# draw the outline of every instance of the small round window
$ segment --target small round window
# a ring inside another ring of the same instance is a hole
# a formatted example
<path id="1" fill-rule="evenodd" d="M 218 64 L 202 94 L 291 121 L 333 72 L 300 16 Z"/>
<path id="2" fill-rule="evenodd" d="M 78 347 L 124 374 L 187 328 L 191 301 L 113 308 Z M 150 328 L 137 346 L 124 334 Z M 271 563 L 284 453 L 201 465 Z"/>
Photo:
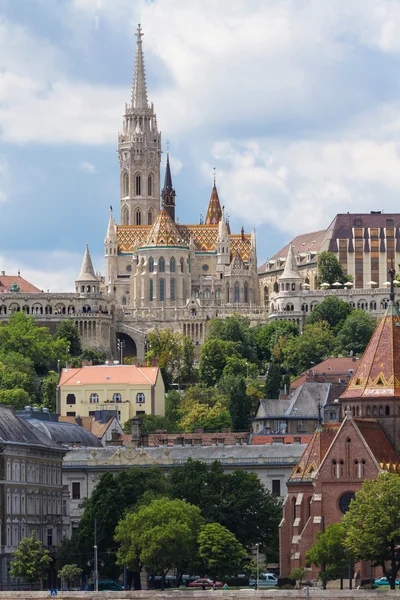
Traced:
<path id="1" fill-rule="evenodd" d="M 127 265 L 126 270 L 127 272 L 131 272 L 132 270 L 132 265 L 128 264 L 130 265 Z"/>
<path id="2" fill-rule="evenodd" d="M 339 501 L 339 507 L 342 513 L 345 514 L 349 509 L 350 504 L 353 499 L 355 499 L 355 493 L 350 492 L 352 493 L 346 493 L 342 495 Z"/>
<path id="3" fill-rule="evenodd" d="M 207 264 L 205 264 L 202 266 L 202 270 L 206 272 L 207 271 L 209 270 L 209 265 Z"/>

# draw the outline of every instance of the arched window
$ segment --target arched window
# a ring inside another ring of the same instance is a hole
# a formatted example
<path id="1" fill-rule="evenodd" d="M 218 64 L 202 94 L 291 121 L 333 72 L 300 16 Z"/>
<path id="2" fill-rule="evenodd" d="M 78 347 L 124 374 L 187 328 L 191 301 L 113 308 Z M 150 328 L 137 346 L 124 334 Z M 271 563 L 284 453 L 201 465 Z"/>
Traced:
<path id="1" fill-rule="evenodd" d="M 126 296 L 123 296 L 122 299 L 122 304 L 125 305 L 126 305 L 127 301 Z"/>
<path id="2" fill-rule="evenodd" d="M 171 273 L 175 273 L 176 267 L 176 262 L 174 257 L 171 257 L 170 260 L 170 271 Z"/>
<path id="3" fill-rule="evenodd" d="M 70 394 L 72 393 L 68 394 L 67 393 L 66 403 L 69 404 L 76 404 L 76 399 L 75 394 Z"/>
<path id="4" fill-rule="evenodd" d="M 125 197 L 129 196 L 129 178 L 128 173 L 125 172 L 123 176 L 123 193 Z"/>
<path id="5" fill-rule="evenodd" d="M 234 286 L 234 301 L 235 303 L 239 303 L 240 301 L 240 288 L 238 283 L 236 282 Z"/>
<path id="6" fill-rule="evenodd" d="M 366 415 L 367 417 L 371 416 L 371 407 L 369 406 L 367 406 L 366 411 Z"/>
<path id="7" fill-rule="evenodd" d="M 136 403 L 141 404 L 145 403 L 145 394 L 143 393 L 137 393 L 136 398 Z"/>
<path id="8" fill-rule="evenodd" d="M 184 271 L 184 261 L 182 257 L 180 260 L 180 272 L 183 273 Z"/>
<path id="9" fill-rule="evenodd" d="M 175 301 L 175 279 L 171 279 L 170 282 L 170 297 L 171 301 Z"/>
<path id="10" fill-rule="evenodd" d="M 154 293 L 154 286 L 153 279 L 150 279 L 149 282 L 149 300 L 152 301 L 153 301 Z"/>
<path id="11" fill-rule="evenodd" d="M 99 401 L 99 397 L 97 393 L 92 393 L 90 396 L 90 403 L 98 403 Z"/>
<path id="12" fill-rule="evenodd" d="M 279 290 L 279 284 L 276 282 L 274 282 L 274 284 L 273 288 L 275 293 L 277 293 Z"/>
<path id="13" fill-rule="evenodd" d="M 128 225 L 129 223 L 129 211 L 127 207 L 124 207 L 122 211 L 122 224 L 124 225 Z"/>
<path id="14" fill-rule="evenodd" d="M 135 214 L 135 224 L 137 225 L 141 225 L 142 223 L 142 217 L 140 209 L 136 209 Z"/>
<path id="15" fill-rule="evenodd" d="M 247 303 L 248 303 L 248 284 L 249 283 L 245 282 L 244 287 L 244 302 Z"/>
<path id="16" fill-rule="evenodd" d="M 152 196 L 153 195 L 152 176 L 153 175 L 149 175 L 148 178 L 147 186 L 147 190 L 148 196 Z"/>
<path id="17" fill-rule="evenodd" d="M 148 225 L 152 225 L 153 223 L 153 213 L 150 209 L 150 211 L 148 211 Z"/>
<path id="18" fill-rule="evenodd" d="M 135 178 L 135 194 L 136 196 L 140 196 L 141 194 L 141 177 L 138 173 Z"/>
<path id="19" fill-rule="evenodd" d="M 205 299 L 209 300 L 211 297 L 211 292 L 209 288 L 206 288 L 204 291 L 204 299 Z"/>
<path id="20" fill-rule="evenodd" d="M 267 286 L 264 286 L 264 306 L 268 306 L 269 298 L 269 291 Z"/>
<path id="21" fill-rule="evenodd" d="M 160 279 L 159 282 L 159 297 L 160 301 L 165 301 L 165 281 L 164 279 Z"/>
<path id="22" fill-rule="evenodd" d="M 114 393 L 112 399 L 114 403 L 120 403 L 122 401 L 122 397 L 120 393 Z"/>
<path id="23" fill-rule="evenodd" d="M 389 301 L 386 299 L 385 299 L 381 301 L 381 308 L 385 310 L 389 307 L 388 306 Z"/>
<path id="24" fill-rule="evenodd" d="M 151 257 L 150 257 L 148 262 L 149 266 L 149 271 L 150 273 L 154 272 L 154 259 Z"/>
<path id="25" fill-rule="evenodd" d="M 163 257 L 160 257 L 158 263 L 158 269 L 160 273 L 163 272 L 165 272 L 165 261 Z"/>
<path id="26" fill-rule="evenodd" d="M 383 416 L 384 414 L 384 410 L 383 406 L 379 406 L 379 416 Z"/>
<path id="27" fill-rule="evenodd" d="M 295 291 L 296 287 L 295 283 L 292 283 L 291 288 L 292 286 L 292 291 Z"/>
<path id="28" fill-rule="evenodd" d="M 373 416 L 378 416 L 378 409 L 375 405 L 373 408 Z"/>
<path id="29" fill-rule="evenodd" d="M 387 405 L 386 404 L 385 411 L 385 416 L 390 416 L 390 407 Z"/>

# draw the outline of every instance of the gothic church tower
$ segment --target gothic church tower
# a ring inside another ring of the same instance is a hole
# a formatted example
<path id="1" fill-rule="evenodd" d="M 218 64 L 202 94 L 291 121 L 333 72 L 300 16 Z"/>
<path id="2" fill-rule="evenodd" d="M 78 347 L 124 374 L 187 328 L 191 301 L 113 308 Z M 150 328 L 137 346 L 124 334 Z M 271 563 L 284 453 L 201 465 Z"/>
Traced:
<path id="1" fill-rule="evenodd" d="M 120 197 L 121 225 L 152 225 L 160 209 L 160 172 L 161 150 L 161 134 L 158 130 L 156 117 L 153 104 L 148 104 L 142 42 L 143 34 L 139 25 L 136 35 L 137 41 L 134 76 L 132 90 L 131 103 L 125 105 L 125 113 L 122 133 L 119 134 L 118 149 L 120 168 Z"/>

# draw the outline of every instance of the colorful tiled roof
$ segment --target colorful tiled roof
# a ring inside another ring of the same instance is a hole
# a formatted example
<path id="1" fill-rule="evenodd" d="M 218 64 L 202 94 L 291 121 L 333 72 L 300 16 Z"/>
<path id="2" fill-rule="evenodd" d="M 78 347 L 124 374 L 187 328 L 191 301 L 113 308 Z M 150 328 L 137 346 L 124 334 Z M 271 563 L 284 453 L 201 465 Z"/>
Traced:
<path id="1" fill-rule="evenodd" d="M 311 440 L 307 446 L 300 459 L 293 471 L 289 481 L 292 481 L 306 479 L 312 479 L 319 467 L 329 447 L 337 433 L 340 426 L 340 423 L 333 423 L 328 425 L 324 425 L 316 430 Z"/>
<path id="2" fill-rule="evenodd" d="M 39 293 L 43 290 L 41 290 L 32 284 L 27 281 L 19 275 L 0 275 L 0 293 L 9 293 L 14 284 L 20 288 L 20 293 Z"/>
<path id="3" fill-rule="evenodd" d="M 159 367 L 138 367 L 134 365 L 101 365 L 97 366 L 86 366 L 79 368 L 67 368 L 62 370 L 59 386 L 81 386 L 94 384 L 109 385 L 121 384 L 136 385 L 155 384 L 159 371 Z"/>
<path id="4" fill-rule="evenodd" d="M 218 225 L 206 225 L 202 224 L 194 225 L 182 225 L 174 223 L 179 233 L 181 238 L 187 246 L 192 238 L 196 252 L 215 252 L 217 248 L 218 229 Z M 151 226 L 118 226 L 118 244 L 119 252 L 124 253 L 132 253 L 138 248 L 145 246 L 149 237 Z M 234 256 L 238 248 L 241 257 L 244 262 L 248 262 L 250 258 L 251 244 L 251 234 L 230 234 L 230 244 L 231 254 Z"/>
<path id="5" fill-rule="evenodd" d="M 162 209 L 157 216 L 154 223 L 151 228 L 144 246 L 151 247 L 174 247 L 178 246 L 179 247 L 188 248 L 188 242 L 183 237 L 176 224 L 165 209 Z"/>
<path id="6" fill-rule="evenodd" d="M 367 444 L 372 453 L 383 470 L 396 471 L 399 469 L 399 460 L 393 447 L 378 422 L 374 419 L 362 419 L 355 418 L 353 420 Z"/>
<path id="7" fill-rule="evenodd" d="M 370 341 L 346 390 L 341 397 L 342 402 L 347 399 L 362 398 L 373 398 L 400 397 L 400 316 L 394 306 L 389 306 L 384 317 L 380 320 Z"/>

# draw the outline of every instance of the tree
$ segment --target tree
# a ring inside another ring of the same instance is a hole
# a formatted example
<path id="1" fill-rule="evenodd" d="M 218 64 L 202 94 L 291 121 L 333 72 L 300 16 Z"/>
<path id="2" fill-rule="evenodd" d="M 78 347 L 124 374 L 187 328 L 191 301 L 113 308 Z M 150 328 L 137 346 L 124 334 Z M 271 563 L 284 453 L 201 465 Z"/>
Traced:
<path id="1" fill-rule="evenodd" d="M 224 404 L 218 402 L 212 406 L 201 403 L 195 403 L 187 410 L 179 422 L 179 426 L 186 432 L 192 432 L 201 427 L 206 432 L 220 431 L 223 428 L 230 428 L 232 425 L 232 421 L 231 416 L 227 408 Z"/>
<path id="2" fill-rule="evenodd" d="M 29 405 L 31 399 L 29 395 L 26 391 L 22 389 L 17 388 L 10 390 L 0 390 L 0 403 L 11 407 L 17 410 L 24 410 L 25 406 Z"/>
<path id="3" fill-rule="evenodd" d="M 322 321 L 314 324 L 305 325 L 303 333 L 300 337 L 289 339 L 286 345 L 283 349 L 284 357 L 284 366 L 291 374 L 296 375 L 305 371 L 313 364 L 317 364 L 330 355 L 333 351 L 335 339 L 332 331 L 327 322 Z"/>
<path id="4" fill-rule="evenodd" d="M 66 582 L 67 588 L 82 576 L 82 569 L 75 564 L 66 564 L 62 569 L 58 571 L 57 575 L 59 579 Z"/>
<path id="5" fill-rule="evenodd" d="M 264 390 L 265 398 L 270 399 L 275 399 L 279 397 L 280 392 L 283 388 L 283 382 L 282 367 L 275 362 L 271 362 L 268 368 L 265 384 Z"/>
<path id="6" fill-rule="evenodd" d="M 159 415 L 143 414 L 133 418 L 139 418 L 141 422 L 142 428 L 142 432 L 146 434 L 155 432 L 158 430 L 167 430 L 167 432 L 174 432 L 174 424 L 171 424 L 167 417 Z M 132 431 L 132 419 L 130 419 L 123 424 L 123 429 L 126 434 L 130 434 Z"/>
<path id="7" fill-rule="evenodd" d="M 182 347 L 181 356 L 178 367 L 178 382 L 181 383 L 193 384 L 197 378 L 197 371 L 194 365 L 194 344 L 192 340 L 186 336 L 182 336 Z"/>
<path id="8" fill-rule="evenodd" d="M 319 576 L 324 584 L 331 580 L 343 578 L 347 575 L 348 571 L 349 556 L 344 545 L 345 539 L 345 529 L 342 523 L 336 523 L 328 526 L 324 532 L 318 532 L 316 535 L 316 541 L 311 547 L 306 556 L 307 562 L 312 563 L 316 566 L 321 566 Z"/>
<path id="9" fill-rule="evenodd" d="M 220 380 L 218 384 L 218 388 L 223 394 L 229 398 L 228 405 L 234 431 L 249 431 L 250 419 L 252 415 L 252 404 L 251 400 L 246 393 L 246 384 L 243 376 L 231 374 L 227 375 L 225 374 Z"/>
<path id="10" fill-rule="evenodd" d="M 246 555 L 246 551 L 236 538 L 234 534 L 225 527 L 217 523 L 209 523 L 202 527 L 198 536 L 199 552 L 200 558 L 204 561 L 208 574 L 215 579 L 217 575 L 236 575 L 239 573 L 241 564 Z"/>
<path id="11" fill-rule="evenodd" d="M 107 357 L 106 353 L 103 351 L 91 348 L 84 348 L 80 356 L 72 357 L 72 363 L 73 367 L 77 368 L 81 367 L 82 361 L 87 361 L 91 362 L 93 366 L 98 365 L 104 365 L 106 361 Z"/>
<path id="12" fill-rule="evenodd" d="M 354 310 L 346 319 L 337 337 L 337 347 L 339 352 L 346 354 L 352 352 L 355 354 L 361 354 L 367 346 L 376 326 L 376 321 L 370 314 L 360 309 L 358 310 Z"/>
<path id="13" fill-rule="evenodd" d="M 352 281 L 352 277 L 344 272 L 340 262 L 333 253 L 326 251 L 322 251 L 318 256 L 317 266 L 318 272 L 317 284 L 320 286 L 323 283 L 327 283 L 331 285 L 336 282 L 342 283 L 342 284 L 348 281 Z"/>
<path id="14" fill-rule="evenodd" d="M 56 339 L 63 339 L 67 341 L 69 346 L 69 352 L 70 356 L 80 356 L 82 352 L 82 348 L 78 330 L 72 319 L 67 319 L 58 323 L 55 335 Z"/>
<path id="15" fill-rule="evenodd" d="M 35 532 L 32 532 L 32 536 L 24 538 L 20 541 L 16 550 L 12 553 L 12 557 L 10 569 L 10 577 L 17 579 L 23 579 L 31 585 L 39 581 L 40 577 L 46 572 L 52 560 L 47 549 L 43 548 L 42 544 L 35 536 Z"/>
<path id="16" fill-rule="evenodd" d="M 199 508 L 184 501 L 176 499 L 172 500 L 164 497 L 153 501 L 148 505 L 141 506 L 137 512 L 127 514 L 118 524 L 115 535 L 115 539 L 120 545 L 117 554 L 117 563 L 121 566 L 128 565 L 135 568 L 138 563 L 152 575 L 163 575 L 163 580 L 170 569 L 175 568 L 180 572 L 186 570 L 190 562 L 197 554 L 197 539 L 203 520 Z"/>
<path id="17" fill-rule="evenodd" d="M 365 480 L 362 487 L 355 495 L 355 500 L 350 503 L 350 508 L 343 518 L 343 523 L 345 530 L 345 546 L 349 548 L 357 560 L 373 561 L 376 565 L 381 567 L 390 584 L 391 589 L 395 590 L 395 580 L 400 567 L 400 478 L 398 474 L 385 472 L 379 475 L 376 480 Z"/>
<path id="18" fill-rule="evenodd" d="M 218 339 L 209 339 L 202 345 L 199 362 L 199 381 L 205 385 L 210 387 L 215 385 L 220 378 L 228 362 L 228 358 L 233 356 L 240 357 L 234 341 L 225 341 Z"/>
<path id="19" fill-rule="evenodd" d="M 299 328 L 293 321 L 277 320 L 255 329 L 255 337 L 259 359 L 269 362 L 271 359 L 273 350 L 280 339 L 284 339 L 285 341 L 293 337 L 297 337 L 299 334 Z"/>
<path id="20" fill-rule="evenodd" d="M 346 319 L 351 313 L 353 310 L 351 306 L 346 302 L 340 299 L 336 296 L 329 296 L 313 308 L 312 312 L 309 315 L 305 321 L 309 324 L 316 323 L 322 321 L 326 321 L 335 332 L 339 331 Z"/>
<path id="21" fill-rule="evenodd" d="M 305 576 L 306 571 L 304 567 L 300 567 L 296 568 L 293 568 L 290 573 L 289 577 L 292 579 L 296 580 L 297 586 L 300 587 L 303 580 Z"/>
<path id="22" fill-rule="evenodd" d="M 58 373 L 54 371 L 50 371 L 44 379 L 43 379 L 41 387 L 41 396 L 42 405 L 48 408 L 52 412 L 56 412 L 56 398 L 58 382 L 59 378 Z"/>
<path id="23" fill-rule="evenodd" d="M 250 321 L 246 318 L 237 314 L 223 319 L 211 319 L 208 324 L 207 333 L 207 340 L 216 339 L 235 343 L 237 350 L 241 357 L 246 359 L 251 362 L 255 362 L 257 357 L 256 349 L 256 345 L 253 332 L 250 328 Z"/>
<path id="24" fill-rule="evenodd" d="M 178 391 L 174 390 L 169 390 L 165 397 L 165 415 L 172 427 L 176 430 L 179 428 L 178 422 L 180 418 L 181 395 Z"/>
<path id="25" fill-rule="evenodd" d="M 223 376 L 230 375 L 235 375 L 245 377 L 246 379 L 251 378 L 256 378 L 258 374 L 258 368 L 255 363 L 251 363 L 247 360 L 236 356 L 228 356 L 223 372 Z"/>

